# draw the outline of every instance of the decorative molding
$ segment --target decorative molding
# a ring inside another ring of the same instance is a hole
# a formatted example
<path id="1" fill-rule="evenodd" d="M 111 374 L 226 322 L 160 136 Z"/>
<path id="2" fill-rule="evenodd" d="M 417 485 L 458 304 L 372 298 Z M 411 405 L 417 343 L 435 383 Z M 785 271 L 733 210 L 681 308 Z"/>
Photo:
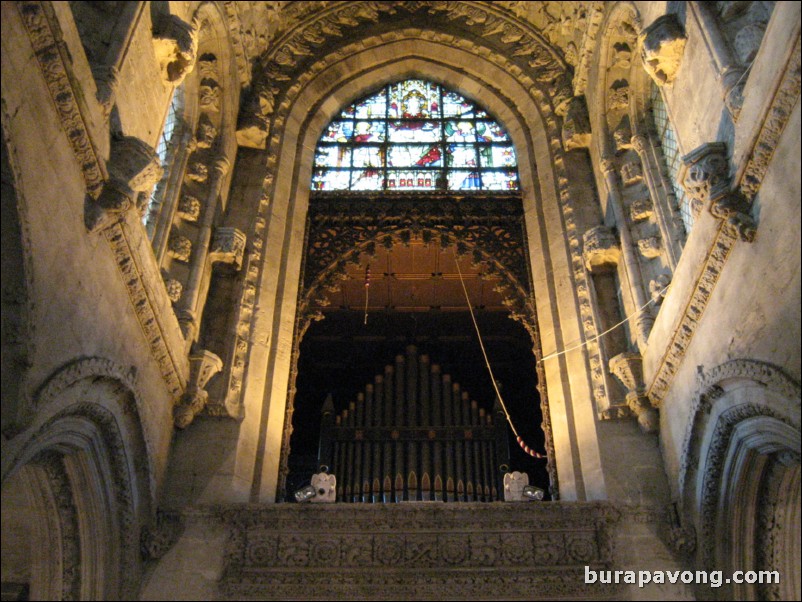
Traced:
<path id="1" fill-rule="evenodd" d="M 687 38 L 683 27 L 673 12 L 659 17 L 642 31 L 638 39 L 644 68 L 655 83 L 659 86 L 669 85 L 673 83 L 681 63 Z"/>
<path id="2" fill-rule="evenodd" d="M 205 388 L 209 380 L 223 369 L 223 361 L 215 354 L 206 350 L 200 350 L 189 355 L 190 373 L 189 382 L 180 402 L 174 409 L 174 422 L 176 427 L 182 429 L 187 427 L 193 421 L 195 416 L 205 408 L 208 398 L 208 393 Z"/>
<path id="3" fill-rule="evenodd" d="M 127 225 L 117 222 L 102 231 L 112 250 L 116 264 L 126 286 L 131 303 L 151 351 L 151 355 L 157 363 L 167 386 L 169 394 L 176 400 L 184 388 L 185 383 L 178 363 L 166 341 L 163 329 L 154 305 L 145 287 L 139 262 L 133 251 L 126 232 Z"/>
<path id="4" fill-rule="evenodd" d="M 344 505 L 280 505 L 250 509 L 222 507 L 211 511 L 230 529 L 220 587 L 226 596 L 289 599 L 300 597 L 310 586 L 325 587 L 327 596 L 334 598 L 353 597 L 354 582 L 380 593 L 383 599 L 408 598 L 410 592 L 425 599 L 452 598 L 456 587 L 464 597 L 481 598 L 489 591 L 502 592 L 509 598 L 530 598 L 534 590 L 542 597 L 590 597 L 594 590 L 580 577 L 586 565 L 608 569 L 613 563 L 614 529 L 622 514 L 611 505 L 603 503 L 577 503 L 567 504 L 551 503 L 493 504 L 493 512 L 487 512 L 488 504 L 471 503 L 448 505 L 383 505 L 357 509 Z"/>

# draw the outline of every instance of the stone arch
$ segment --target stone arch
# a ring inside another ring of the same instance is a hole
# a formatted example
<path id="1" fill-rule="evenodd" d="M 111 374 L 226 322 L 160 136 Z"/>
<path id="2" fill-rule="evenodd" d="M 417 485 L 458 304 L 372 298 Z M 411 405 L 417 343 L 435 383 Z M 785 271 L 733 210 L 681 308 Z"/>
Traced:
<path id="1" fill-rule="evenodd" d="M 557 98 L 547 94 L 536 81 L 537 73 L 525 71 L 472 42 L 436 32 L 409 29 L 367 38 L 342 48 L 307 69 L 287 91 L 286 98 L 276 107 L 267 144 L 260 217 L 253 226 L 251 261 L 265 263 L 250 292 L 254 299 L 248 305 L 267 309 L 247 323 L 251 339 L 263 339 L 258 323 L 272 324 L 278 335 L 266 342 L 267 352 L 254 353 L 254 346 L 244 342 L 242 383 L 231 378 L 229 412 L 245 415 L 243 430 L 266 429 L 272 442 L 281 431 L 285 417 L 285 399 L 289 382 L 291 333 L 294 327 L 299 289 L 298 277 L 304 242 L 303 232 L 308 204 L 313 150 L 322 130 L 338 110 L 369 90 L 399 77 L 418 75 L 436 81 L 470 98 L 482 97 L 482 103 L 507 130 L 516 147 L 538 314 L 552 320 L 544 353 L 563 347 L 562 342 L 596 334 L 573 213 L 576 207 L 565 171 L 559 119 L 552 108 Z M 278 473 L 274 463 L 279 451 L 272 447 L 270 452 L 238 455 L 238 469 L 255 475 L 249 498 L 273 500 Z M 579 371 L 587 370 L 584 354 L 561 356 L 545 368 L 546 378 L 564 398 L 571 395 L 563 375 L 575 362 Z M 555 435 L 555 445 L 567 455 L 562 458 L 569 483 L 582 468 L 570 459 L 571 426 L 562 420 L 559 426 L 568 428 Z M 556 316 L 559 294 L 554 283 L 560 276 L 576 284 L 564 301 L 576 314 Z M 267 374 L 267 385 L 248 382 L 260 374 Z M 594 414 L 591 408 L 585 415 L 591 429 Z M 589 470 L 599 459 L 588 457 L 586 466 Z M 598 345 L 590 344 L 591 357 L 598 352 Z M 556 251 L 550 240 L 560 240 Z M 577 381 L 571 387 L 586 387 Z M 568 498 L 576 494 L 572 485 Z M 252 419 L 261 425 L 249 426 Z M 556 464 L 562 462 L 558 450 Z"/>
<path id="2" fill-rule="evenodd" d="M 679 482 L 680 503 L 694 522 L 697 534 L 697 557 L 701 567 L 732 572 L 738 570 L 779 570 L 784 582 L 772 585 L 731 584 L 722 588 L 721 599 L 783 599 L 799 597 L 799 581 L 793 577 L 800 562 L 799 540 L 801 526 L 799 485 L 800 463 L 800 386 L 773 365 L 753 360 L 733 360 L 715 368 L 705 376 L 694 405 L 684 442 Z"/>
<path id="3" fill-rule="evenodd" d="M 94 358 L 72 363 L 55 373 L 34 397 L 38 417 L 32 426 L 9 443 L 3 454 L 3 494 L 13 500 L 9 511 L 31 520 L 32 558 L 38 559 L 30 583 L 32 595 L 76 599 L 132 598 L 136 596 L 141 571 L 140 528 L 152 519 L 154 486 L 148 450 L 138 416 L 138 401 L 133 374 L 106 360 Z M 33 518 L 13 502 L 20 499 L 20 493 L 35 510 Z"/>

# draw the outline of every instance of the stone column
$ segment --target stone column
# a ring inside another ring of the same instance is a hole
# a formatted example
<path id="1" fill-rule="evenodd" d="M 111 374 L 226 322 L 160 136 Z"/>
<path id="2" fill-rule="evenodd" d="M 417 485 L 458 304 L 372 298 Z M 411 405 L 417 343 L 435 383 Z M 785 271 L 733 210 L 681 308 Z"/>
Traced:
<path id="1" fill-rule="evenodd" d="M 601 168 L 604 174 L 610 204 L 613 210 L 620 237 L 620 243 L 625 272 L 628 282 L 628 291 L 633 304 L 636 309 L 644 307 L 647 301 L 640 266 L 624 211 L 622 199 L 617 180 L 615 161 L 608 157 L 603 157 L 601 161 Z M 650 311 L 646 308 L 635 317 L 635 328 L 639 349 L 645 349 L 650 331 L 654 321 Z"/>
<path id="2" fill-rule="evenodd" d="M 195 250 L 190 267 L 190 273 L 184 293 L 182 310 L 179 315 L 179 319 L 188 347 L 194 341 L 198 331 L 199 314 L 201 310 L 199 306 L 201 287 L 203 278 L 207 265 L 212 237 L 213 225 L 216 209 L 224 178 L 231 163 L 223 156 L 214 163 L 214 178 L 211 184 L 204 210 L 203 219 L 195 246 Z"/>
<path id="3" fill-rule="evenodd" d="M 678 228 L 673 209 L 668 200 L 669 193 L 673 196 L 673 186 L 668 182 L 662 169 L 653 143 L 649 136 L 642 133 L 637 133 L 631 138 L 632 146 L 641 161 L 643 178 L 648 188 L 654 209 L 657 214 L 657 221 L 663 242 L 666 241 L 665 248 L 670 270 L 674 271 L 681 255 L 681 249 L 677 235 Z M 666 195 L 659 194 L 660 186 L 666 191 Z"/>
<path id="4" fill-rule="evenodd" d="M 743 102 L 743 91 L 745 83 L 745 69 L 740 64 L 723 35 L 713 11 L 716 3 L 693 1 L 688 3 L 689 13 L 695 21 L 698 27 L 714 65 L 724 102 L 734 121 L 737 121 Z"/>

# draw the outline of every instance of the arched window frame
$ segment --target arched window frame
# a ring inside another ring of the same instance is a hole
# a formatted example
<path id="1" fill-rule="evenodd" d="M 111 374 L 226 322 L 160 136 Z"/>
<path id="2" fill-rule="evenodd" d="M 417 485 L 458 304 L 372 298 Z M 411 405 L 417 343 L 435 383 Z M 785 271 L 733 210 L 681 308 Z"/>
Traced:
<path id="1" fill-rule="evenodd" d="M 318 142 L 311 186 L 314 192 L 331 192 L 360 191 L 371 192 L 446 191 L 507 192 L 519 190 L 517 156 L 509 135 L 495 118 L 487 113 L 480 104 L 434 82 L 421 78 L 411 78 L 390 83 L 347 106 L 325 129 Z M 422 100 L 418 111 L 411 115 L 403 102 L 411 95 Z M 404 150 L 419 153 L 404 162 Z M 458 106 L 466 107 L 464 111 L 458 112 Z M 402 97 L 406 87 L 410 90 Z"/>

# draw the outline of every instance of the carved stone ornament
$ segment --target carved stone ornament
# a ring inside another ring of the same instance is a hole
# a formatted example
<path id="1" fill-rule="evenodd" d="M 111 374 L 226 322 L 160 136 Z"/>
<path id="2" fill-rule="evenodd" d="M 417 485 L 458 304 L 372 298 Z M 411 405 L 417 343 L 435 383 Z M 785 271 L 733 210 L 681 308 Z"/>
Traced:
<path id="1" fill-rule="evenodd" d="M 204 163 L 197 161 L 190 164 L 187 169 L 186 177 L 190 180 L 199 183 L 204 183 L 208 178 L 208 166 Z"/>
<path id="2" fill-rule="evenodd" d="M 617 80 L 612 85 L 608 92 L 608 103 L 607 108 L 612 111 L 617 110 L 627 110 L 629 107 L 629 98 L 630 88 L 627 80 Z"/>
<path id="3" fill-rule="evenodd" d="M 217 129 L 206 114 L 202 114 L 199 120 L 198 126 L 195 137 L 195 144 L 196 148 L 207 149 L 212 147 L 214 143 L 218 133 Z"/>
<path id="4" fill-rule="evenodd" d="M 659 236 L 653 236 L 638 240 L 637 242 L 639 251 L 644 258 L 651 259 L 656 258 L 660 256 L 662 252 L 662 248 Z"/>
<path id="5" fill-rule="evenodd" d="M 564 148 L 570 150 L 577 148 L 586 148 L 590 145 L 591 137 L 591 129 L 586 105 L 583 97 L 573 97 L 568 105 L 566 114 L 563 119 L 562 136 Z"/>
<path id="6" fill-rule="evenodd" d="M 613 136 L 616 152 L 622 152 L 631 148 L 632 148 L 632 134 L 629 116 L 625 115 L 613 132 Z"/>
<path id="7" fill-rule="evenodd" d="M 332 474 L 322 473 L 315 473 L 311 479 L 311 485 L 317 494 L 309 501 L 313 503 L 334 503 L 336 500 L 336 476 Z"/>
<path id="8" fill-rule="evenodd" d="M 189 356 L 190 375 L 186 391 L 174 411 L 174 420 L 176 428 L 185 428 L 193 421 L 195 416 L 205 407 L 208 399 L 208 393 L 204 390 L 208 381 L 222 369 L 223 361 L 215 354 L 206 350 L 193 353 Z"/>
<path id="9" fill-rule="evenodd" d="M 166 288 L 168 297 L 172 303 L 176 303 L 180 300 L 183 290 L 183 284 L 176 279 L 166 279 L 165 282 L 165 288 Z"/>
<path id="10" fill-rule="evenodd" d="M 644 68 L 658 86 L 670 84 L 674 81 L 682 60 L 686 39 L 685 30 L 674 13 L 661 16 L 645 28 L 639 37 L 639 42 Z"/>
<path id="11" fill-rule="evenodd" d="M 707 205 L 714 216 L 723 220 L 725 229 L 732 235 L 748 242 L 753 242 L 756 232 L 756 225 L 749 213 L 749 205 L 740 190 L 731 190 L 731 179 L 729 173 L 729 164 L 726 145 L 720 142 L 704 144 L 682 158 L 683 166 L 680 171 L 679 178 L 692 203 L 695 202 L 703 207 Z"/>
<path id="12" fill-rule="evenodd" d="M 646 197 L 647 198 L 636 199 L 630 206 L 630 217 L 633 222 L 637 222 L 649 219 L 653 214 L 654 208 L 650 198 Z"/>
<path id="13" fill-rule="evenodd" d="M 646 389 L 643 381 L 642 364 L 642 359 L 639 353 L 633 352 L 625 352 L 611 358 L 609 362 L 609 369 L 623 385 L 627 389 L 626 402 L 632 412 L 637 416 L 639 425 L 644 432 L 649 433 L 657 432 L 659 425 L 659 417 L 656 409 L 652 407 L 646 395 Z"/>
<path id="14" fill-rule="evenodd" d="M 639 161 L 629 161 L 631 162 L 624 163 L 621 168 L 621 178 L 625 186 L 629 186 L 637 183 L 642 180 L 642 168 Z"/>
<path id="15" fill-rule="evenodd" d="M 111 220 L 137 205 L 139 192 L 149 192 L 162 177 L 163 171 L 157 154 L 148 144 L 134 137 L 123 137 L 112 140 L 110 156 L 107 166 L 109 177 L 96 201 L 88 204 L 85 218 L 87 230 L 93 231 L 106 225 Z"/>
<path id="16" fill-rule="evenodd" d="M 180 199 L 177 211 L 178 215 L 183 219 L 190 222 L 196 222 L 199 218 L 201 210 L 201 204 L 200 200 L 190 195 L 184 194 Z"/>
<path id="17" fill-rule="evenodd" d="M 184 262 L 189 262 L 191 255 L 192 247 L 192 243 L 188 238 L 173 232 L 170 236 L 168 243 L 168 254 L 176 260 Z"/>
<path id="18" fill-rule="evenodd" d="M 191 24 L 187 23 L 176 16 L 163 14 L 157 17 L 154 24 L 153 37 L 153 47 L 162 78 L 167 83 L 174 86 L 179 85 L 194 66 L 197 53 L 197 31 Z"/>
<path id="19" fill-rule="evenodd" d="M 620 259 L 620 250 L 617 239 L 614 234 L 608 227 L 601 225 L 588 230 L 583 237 L 583 256 L 585 264 L 589 272 L 602 272 L 608 270 L 615 269 Z"/>
<path id="20" fill-rule="evenodd" d="M 220 110 L 220 102 L 222 94 L 221 89 L 217 83 L 212 80 L 206 79 L 199 87 L 199 104 L 202 109 L 215 112 Z"/>
<path id="21" fill-rule="evenodd" d="M 238 229 L 231 227 L 221 227 L 215 229 L 213 241 L 209 253 L 209 259 L 211 263 L 220 262 L 235 265 L 237 270 L 241 269 L 247 239 L 246 235 Z"/>
<path id="22" fill-rule="evenodd" d="M 199 58 L 197 62 L 197 67 L 202 79 L 218 79 L 218 62 L 216 56 L 210 53 L 206 53 Z"/>
<path id="23" fill-rule="evenodd" d="M 528 474 L 517 471 L 505 474 L 503 478 L 504 498 L 504 502 L 517 502 L 526 501 L 523 495 L 523 490 L 529 483 L 529 478 Z"/>
<path id="24" fill-rule="evenodd" d="M 660 305 L 667 294 L 667 288 L 671 281 L 671 276 L 667 274 L 662 274 L 650 281 L 649 286 L 650 297 L 655 305 Z"/>

